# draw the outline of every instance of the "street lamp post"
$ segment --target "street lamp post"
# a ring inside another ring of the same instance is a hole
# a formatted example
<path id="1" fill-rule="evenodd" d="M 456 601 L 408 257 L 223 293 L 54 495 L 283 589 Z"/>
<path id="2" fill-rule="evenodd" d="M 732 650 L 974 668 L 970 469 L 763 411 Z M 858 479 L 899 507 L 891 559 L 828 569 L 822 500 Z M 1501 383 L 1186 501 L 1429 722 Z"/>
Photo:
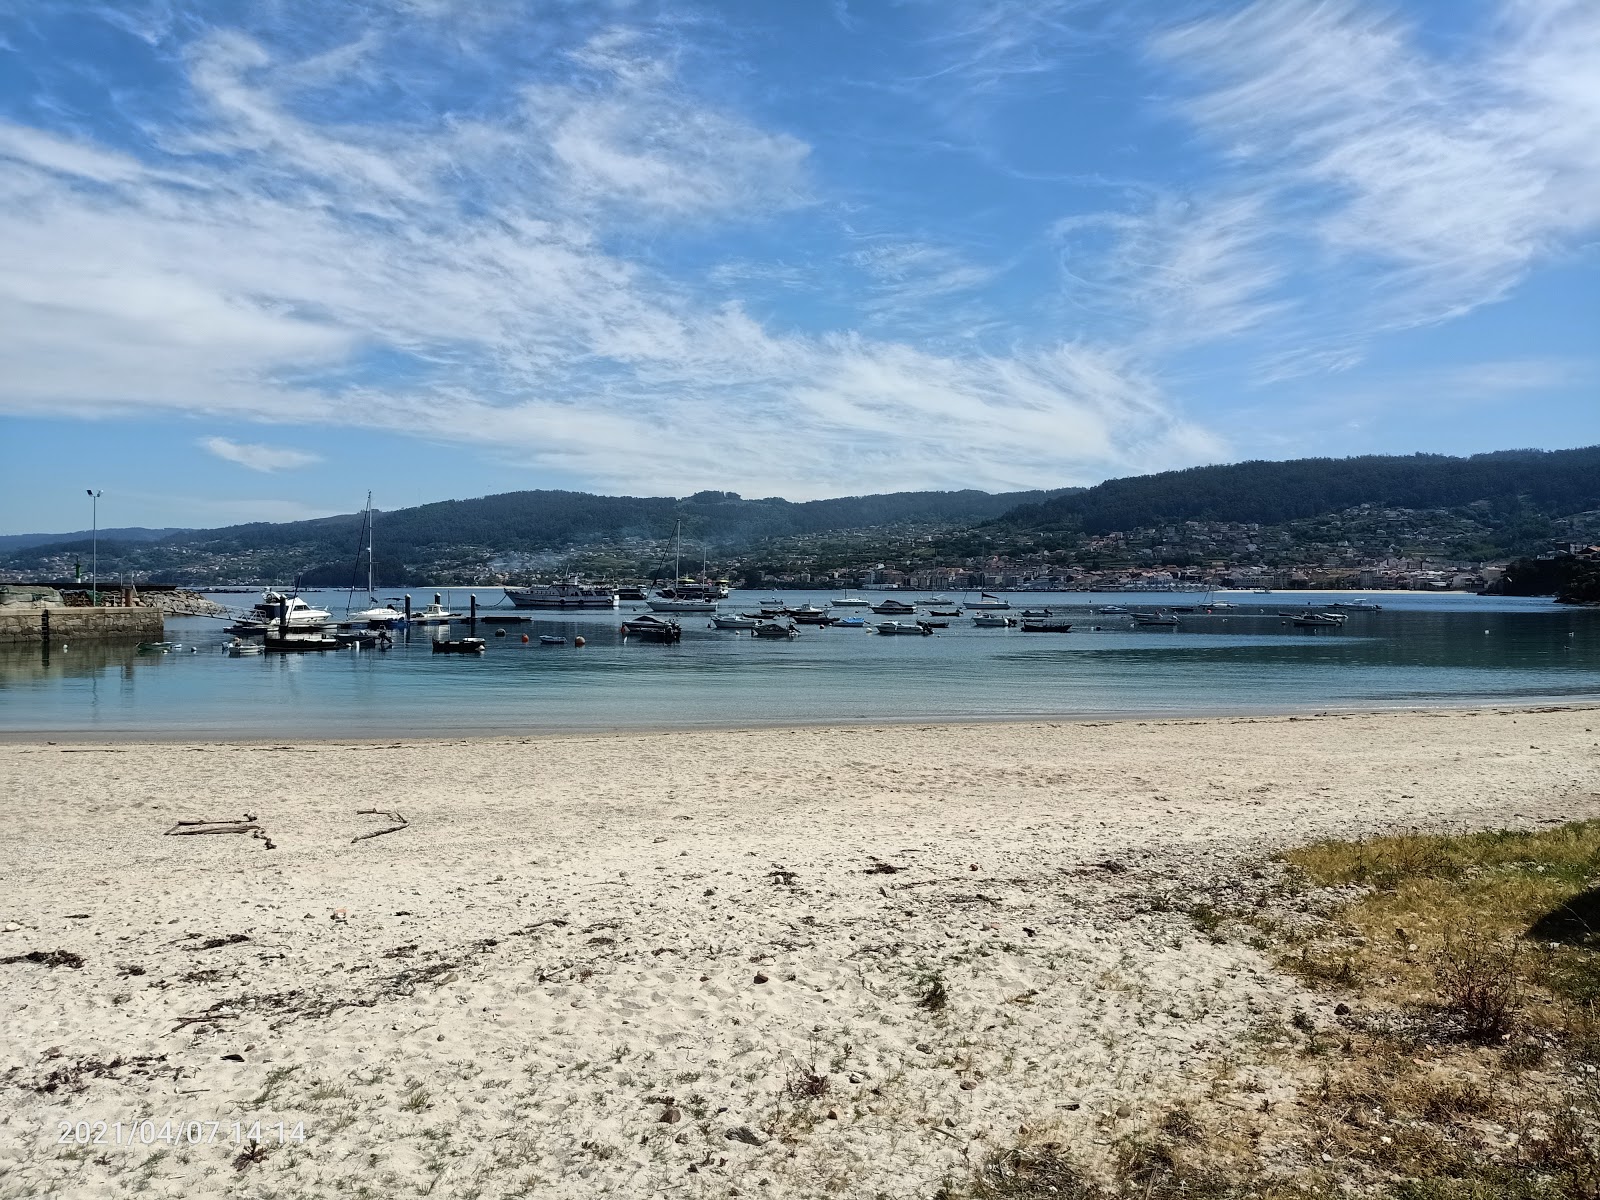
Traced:
<path id="1" fill-rule="evenodd" d="M 97 504 L 98 498 L 102 495 L 102 491 L 90 488 L 86 490 L 91 499 L 92 509 L 91 573 L 91 604 L 98 604 L 97 585 Z"/>

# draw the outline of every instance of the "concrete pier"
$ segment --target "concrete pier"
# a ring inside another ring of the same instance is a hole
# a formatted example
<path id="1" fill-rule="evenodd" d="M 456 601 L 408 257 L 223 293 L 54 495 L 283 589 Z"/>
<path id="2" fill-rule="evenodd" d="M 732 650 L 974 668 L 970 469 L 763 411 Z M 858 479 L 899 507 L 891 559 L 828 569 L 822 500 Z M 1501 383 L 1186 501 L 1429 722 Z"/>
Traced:
<path id="1" fill-rule="evenodd" d="M 109 606 L 87 607 L 9 605 L 0 607 L 0 644 L 35 643 L 46 641 L 54 643 L 94 640 L 160 641 L 163 636 L 163 613 L 154 608 Z"/>

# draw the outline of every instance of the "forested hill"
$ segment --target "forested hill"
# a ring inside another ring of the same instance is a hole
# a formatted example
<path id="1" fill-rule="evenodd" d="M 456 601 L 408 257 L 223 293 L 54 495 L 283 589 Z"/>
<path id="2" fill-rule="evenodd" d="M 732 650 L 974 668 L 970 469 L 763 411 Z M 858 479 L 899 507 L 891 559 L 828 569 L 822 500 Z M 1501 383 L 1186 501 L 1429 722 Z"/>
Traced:
<path id="1" fill-rule="evenodd" d="M 375 521 L 378 559 L 396 563 L 427 560 L 452 547 L 475 547 L 498 553 L 534 553 L 632 538 L 663 541 L 681 519 L 686 542 L 726 547 L 777 536 L 903 524 L 969 524 L 990 519 L 1027 502 L 1040 502 L 1063 493 L 1054 490 L 992 494 L 975 490 L 888 493 L 796 503 L 778 498 L 747 500 L 731 492 L 705 491 L 686 498 L 608 496 L 538 489 L 380 512 Z M 295 564 L 350 562 L 355 554 L 361 520 L 360 513 L 296 522 L 260 523 L 182 532 L 149 542 L 115 538 L 102 531 L 97 551 L 102 565 L 125 557 L 143 569 L 180 569 L 194 554 L 273 557 L 287 551 Z M 15 569 L 27 569 L 64 552 L 88 552 L 88 537 L 16 549 L 4 558 Z"/>
<path id="2" fill-rule="evenodd" d="M 1075 493 L 1019 506 L 998 520 L 1012 528 L 1045 530 L 1074 529 L 1093 535 L 1193 520 L 1275 525 L 1367 504 L 1406 509 L 1455 508 L 1483 501 L 1502 514 L 1531 510 L 1546 516 L 1559 516 L 1600 508 L 1600 446 L 1560 451 L 1512 450 L 1460 458 L 1441 455 L 1373 456 L 1242 462 L 1115 479 Z"/>

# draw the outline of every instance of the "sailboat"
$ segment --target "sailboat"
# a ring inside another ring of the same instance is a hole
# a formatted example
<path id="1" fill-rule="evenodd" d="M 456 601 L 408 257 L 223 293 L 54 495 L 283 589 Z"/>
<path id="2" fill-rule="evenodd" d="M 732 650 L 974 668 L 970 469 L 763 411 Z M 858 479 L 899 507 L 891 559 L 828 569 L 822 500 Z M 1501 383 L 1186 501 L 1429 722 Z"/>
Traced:
<path id="1" fill-rule="evenodd" d="M 339 625 L 381 629 L 397 627 L 405 623 L 405 614 L 389 605 L 381 605 L 375 595 L 374 573 L 372 494 L 369 490 L 363 520 L 363 530 L 367 563 L 367 586 L 369 607 L 358 611 L 351 611 L 355 589 L 353 580 L 348 596 L 345 616 Z M 357 565 L 360 560 L 360 550 L 358 549 Z"/>
<path id="2" fill-rule="evenodd" d="M 681 520 L 675 523 L 674 583 L 668 588 L 658 588 L 654 596 L 647 600 L 647 605 L 652 611 L 672 613 L 714 613 L 717 609 L 717 601 L 726 594 L 719 586 L 706 584 L 704 562 L 701 583 L 683 579 L 681 572 Z"/>

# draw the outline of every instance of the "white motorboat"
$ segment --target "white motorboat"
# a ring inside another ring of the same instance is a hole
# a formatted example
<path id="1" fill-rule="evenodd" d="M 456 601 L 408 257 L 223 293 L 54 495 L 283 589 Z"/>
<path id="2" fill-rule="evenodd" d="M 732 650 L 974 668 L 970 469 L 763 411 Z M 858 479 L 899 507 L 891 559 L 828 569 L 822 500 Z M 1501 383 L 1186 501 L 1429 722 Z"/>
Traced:
<path id="1" fill-rule="evenodd" d="M 948 607 L 956 603 L 955 601 L 947 597 L 940 595 L 936 595 L 919 600 L 918 603 L 923 606 L 939 606 Z"/>
<path id="2" fill-rule="evenodd" d="M 328 610 L 313 607 L 299 597 L 270 590 L 263 594 L 263 599 L 253 607 L 251 614 L 228 628 L 228 632 L 239 633 L 276 635 L 282 632 L 316 632 L 334 625 L 334 618 Z"/>
<path id="3" fill-rule="evenodd" d="M 971 618 L 973 625 L 979 628 L 1008 628 L 1015 624 L 1015 619 L 1001 615 L 989 614 L 979 614 Z"/>
<path id="4" fill-rule="evenodd" d="M 227 643 L 226 648 L 229 656 L 236 657 L 259 655 L 263 653 L 263 648 L 260 644 L 245 641 L 236 636 L 231 642 Z"/>
<path id="5" fill-rule="evenodd" d="M 421 610 L 413 612 L 411 619 L 413 624 L 422 625 L 441 625 L 462 619 L 460 613 L 451 611 L 440 600 L 436 594 L 435 600 Z"/>
<path id="6" fill-rule="evenodd" d="M 1097 611 L 1103 615 L 1125 615 L 1129 612 L 1127 609 L 1118 605 L 1113 604 L 1101 606 Z"/>
<path id="7" fill-rule="evenodd" d="M 965 607 L 975 610 L 1007 610 L 1012 607 L 1009 601 L 985 592 L 980 595 L 980 600 L 967 603 Z"/>
<path id="8" fill-rule="evenodd" d="M 931 635 L 934 630 L 917 622 L 887 621 L 876 625 L 877 632 L 882 635 Z"/>
<path id="9" fill-rule="evenodd" d="M 738 630 L 755 629 L 763 623 L 762 618 L 745 615 L 717 615 L 712 618 L 711 624 L 712 628 L 727 630 Z"/>
<path id="10" fill-rule="evenodd" d="M 871 601 L 862 597 L 846 595 L 847 596 L 830 601 L 831 607 L 854 608 L 871 607 Z"/>

